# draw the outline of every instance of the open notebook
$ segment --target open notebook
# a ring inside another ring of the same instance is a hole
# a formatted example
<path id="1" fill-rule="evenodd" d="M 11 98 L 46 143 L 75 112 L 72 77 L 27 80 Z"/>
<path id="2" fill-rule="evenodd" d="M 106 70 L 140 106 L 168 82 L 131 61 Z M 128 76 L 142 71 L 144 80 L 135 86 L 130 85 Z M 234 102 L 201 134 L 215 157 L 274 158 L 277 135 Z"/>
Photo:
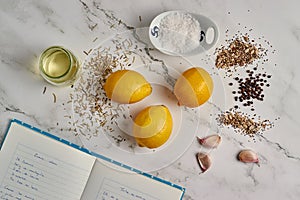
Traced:
<path id="1" fill-rule="evenodd" d="M 0 200 L 8 200 L 12 199 L 27 200 L 41 200 L 45 199 L 62 200 L 161 200 L 171 200 L 182 199 L 185 190 L 181 187 L 133 168 L 98 154 L 89 151 L 69 142 L 17 120 L 12 120 L 0 151 Z"/>

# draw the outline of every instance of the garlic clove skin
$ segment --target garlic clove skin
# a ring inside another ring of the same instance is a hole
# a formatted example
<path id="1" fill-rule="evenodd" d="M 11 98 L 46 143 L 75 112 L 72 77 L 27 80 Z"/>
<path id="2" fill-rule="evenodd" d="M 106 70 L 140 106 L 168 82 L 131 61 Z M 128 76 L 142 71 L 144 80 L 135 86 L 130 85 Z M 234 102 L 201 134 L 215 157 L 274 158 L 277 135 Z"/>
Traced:
<path id="1" fill-rule="evenodd" d="M 241 151 L 240 151 L 238 155 L 238 159 L 242 162 L 247 163 L 259 163 L 259 160 L 257 155 L 254 151 L 250 150 L 243 150 Z"/>
<path id="2" fill-rule="evenodd" d="M 221 137 L 218 135 L 212 135 L 202 138 L 198 138 L 199 143 L 203 146 L 207 148 L 215 148 L 219 145 L 221 141 Z"/>
<path id="3" fill-rule="evenodd" d="M 205 153 L 200 152 L 198 153 L 197 154 L 197 159 L 199 164 L 202 171 L 203 172 L 204 172 L 209 169 L 212 163 L 209 155 Z"/>

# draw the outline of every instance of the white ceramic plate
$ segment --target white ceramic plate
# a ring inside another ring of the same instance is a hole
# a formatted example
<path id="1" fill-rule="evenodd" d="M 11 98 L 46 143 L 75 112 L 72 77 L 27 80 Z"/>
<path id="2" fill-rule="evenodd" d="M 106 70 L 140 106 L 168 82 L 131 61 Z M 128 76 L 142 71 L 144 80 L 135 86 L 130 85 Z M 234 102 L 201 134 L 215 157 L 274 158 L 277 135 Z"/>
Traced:
<path id="1" fill-rule="evenodd" d="M 216 112 L 214 104 L 208 103 L 196 109 L 189 109 L 177 106 L 177 101 L 172 92 L 176 79 L 183 71 L 192 66 L 190 62 L 182 57 L 178 57 L 168 56 L 157 51 L 149 49 L 146 43 L 141 38 L 148 34 L 148 28 L 141 30 L 128 31 L 114 36 L 101 44 L 92 51 L 83 63 L 81 76 L 74 85 L 73 101 L 74 121 L 78 133 L 85 147 L 90 150 L 146 172 L 157 170 L 169 165 L 179 158 L 187 149 L 195 138 L 196 133 L 198 133 L 201 125 L 201 131 L 204 135 L 209 132 L 213 116 L 212 113 Z M 131 135 L 132 119 L 138 112 L 148 105 L 164 104 L 168 107 L 172 115 L 174 123 L 172 134 L 168 141 L 160 147 L 155 149 L 150 149 L 143 147 L 139 147 Z M 113 71 L 123 68 L 135 70 L 139 72 L 152 84 L 153 90 L 152 94 L 140 102 L 129 105 L 126 104 L 122 105 L 110 101 L 106 101 L 105 95 L 100 83 L 103 78 L 103 72 L 108 65 L 114 66 Z M 111 59 L 115 60 L 112 62 L 106 62 Z M 212 100 L 221 98 L 212 97 Z"/>
<path id="2" fill-rule="evenodd" d="M 193 13 L 188 13 L 189 14 L 199 22 L 201 30 L 199 33 L 200 37 L 199 46 L 194 49 L 188 52 L 180 53 L 182 52 L 175 52 L 175 51 L 171 49 L 167 49 L 163 47 L 160 38 L 160 23 L 163 18 L 169 15 L 177 12 L 178 13 L 186 13 L 188 12 L 182 11 L 168 11 L 163 13 L 162 13 L 154 18 L 150 25 L 149 32 L 149 36 L 152 43 L 154 47 L 158 49 L 160 51 L 166 54 L 176 56 L 188 56 L 198 54 L 206 51 L 213 47 L 216 43 L 218 39 L 219 35 L 219 32 L 216 24 L 210 19 L 202 15 Z"/>

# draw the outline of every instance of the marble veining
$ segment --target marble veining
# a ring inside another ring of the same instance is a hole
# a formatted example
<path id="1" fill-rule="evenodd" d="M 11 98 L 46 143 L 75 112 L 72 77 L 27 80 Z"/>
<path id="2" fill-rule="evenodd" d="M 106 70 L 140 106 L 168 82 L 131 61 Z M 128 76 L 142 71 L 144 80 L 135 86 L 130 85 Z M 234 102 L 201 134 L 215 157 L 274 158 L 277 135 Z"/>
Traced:
<path id="1" fill-rule="evenodd" d="M 253 27 L 252 36 L 257 39 L 262 36 L 272 44 L 276 52 L 269 55 L 269 62 L 264 65 L 268 73 L 272 74 L 271 87 L 265 90 L 265 101 L 256 103 L 256 112 L 263 119 L 268 119 L 274 122 L 274 127 L 255 138 L 255 142 L 250 138 L 237 133 L 231 128 L 218 126 L 213 117 L 209 120 L 200 122 L 201 126 L 205 127 L 205 131 L 200 129 L 195 135 L 200 137 L 210 133 L 219 133 L 223 140 L 218 148 L 211 150 L 201 147 L 196 138 L 180 158 L 162 169 L 151 172 L 152 174 L 181 185 L 187 189 L 183 200 L 214 199 L 275 199 L 298 200 L 300 195 L 300 187 L 299 172 L 300 166 L 299 127 L 300 73 L 298 58 L 300 53 L 300 15 L 298 9 L 300 5 L 298 0 L 284 1 L 258 0 L 248 1 L 186 0 L 188 1 L 168 0 L 141 1 L 135 0 L 116 1 L 104 0 L 50 1 L 42 0 L 14 0 L 8 1 L 0 0 L 0 139 L 2 140 L 5 133 L 10 119 L 17 118 L 82 146 L 81 140 L 76 133 L 72 117 L 72 95 L 75 89 L 70 86 L 66 87 L 54 87 L 45 82 L 40 76 L 37 64 L 38 58 L 42 50 L 52 45 L 62 45 L 70 49 L 83 63 L 87 52 L 106 40 L 114 34 L 129 31 L 141 30 L 146 31 L 152 19 L 162 12 L 170 10 L 185 10 L 205 15 L 213 20 L 219 27 L 220 37 L 215 47 L 226 44 L 226 29 L 233 35 L 239 31 L 244 32 Z M 214 69 L 214 47 L 204 55 L 205 61 L 199 56 L 188 57 L 189 62 L 208 68 L 217 73 L 216 78 L 221 81 L 225 98 L 217 104 L 213 102 L 207 102 L 215 110 L 216 114 L 232 107 L 234 103 L 232 98 L 231 89 L 227 86 L 231 79 L 226 78 L 224 71 Z M 175 77 L 170 75 L 165 60 L 157 56 L 149 42 L 141 32 L 137 31 L 134 38 L 144 44 L 144 56 L 153 62 L 157 62 L 161 65 L 165 80 L 170 86 L 174 85 Z M 252 149 L 258 153 L 260 164 L 245 164 L 237 161 L 236 157 L 239 150 L 248 148 Z M 206 172 L 202 174 L 196 159 L 196 154 L 199 150 L 207 152 L 212 156 L 213 166 Z M 189 119 L 191 123 L 195 119 Z"/>

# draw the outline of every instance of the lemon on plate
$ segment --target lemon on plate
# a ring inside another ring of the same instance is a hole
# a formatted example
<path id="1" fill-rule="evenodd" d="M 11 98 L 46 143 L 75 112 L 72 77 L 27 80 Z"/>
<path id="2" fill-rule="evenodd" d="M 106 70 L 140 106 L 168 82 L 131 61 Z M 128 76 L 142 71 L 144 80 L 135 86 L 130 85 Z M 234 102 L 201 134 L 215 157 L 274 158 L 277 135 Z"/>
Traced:
<path id="1" fill-rule="evenodd" d="M 126 104 L 130 103 L 128 104 L 134 103 L 140 101 L 151 94 L 152 90 L 151 86 L 141 74 L 135 71 L 131 70 L 119 70 L 109 75 L 104 85 L 104 89 L 107 96 L 107 97 L 116 102 Z"/>
<path id="2" fill-rule="evenodd" d="M 179 105 L 183 105 L 192 108 L 197 107 L 203 104 L 209 99 L 212 94 L 214 85 L 212 79 L 210 75 L 205 69 L 198 67 L 193 67 L 183 72 L 179 78 L 177 80 L 174 87 L 174 93 L 176 97 L 178 100 Z"/>
<path id="3" fill-rule="evenodd" d="M 159 147 L 165 143 L 169 138 L 171 134 L 173 126 L 173 122 L 171 114 L 169 110 L 166 106 L 162 105 L 155 105 L 147 107 L 138 113 L 134 120 L 133 131 L 133 135 L 138 145 L 142 147 L 146 147 L 151 149 Z"/>

